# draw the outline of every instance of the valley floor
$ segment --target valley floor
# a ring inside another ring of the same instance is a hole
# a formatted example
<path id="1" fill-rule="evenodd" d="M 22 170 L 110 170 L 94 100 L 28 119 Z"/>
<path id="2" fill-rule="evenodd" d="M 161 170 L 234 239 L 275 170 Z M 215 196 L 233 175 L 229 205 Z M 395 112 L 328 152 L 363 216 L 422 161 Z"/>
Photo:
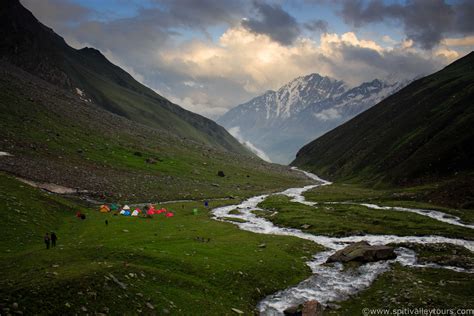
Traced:
<path id="1" fill-rule="evenodd" d="M 296 229 L 306 236 L 324 236 L 335 238 L 357 235 L 429 236 L 433 234 L 461 240 L 474 240 L 472 228 L 451 224 L 410 212 L 370 209 L 360 203 L 433 209 L 453 215 L 452 219 L 459 218 L 459 224 L 473 225 L 472 212 L 438 207 L 393 196 L 393 191 L 389 194 L 336 184 L 314 188 L 304 193 L 308 203 L 293 202 L 288 196 L 276 195 L 261 199 L 259 207 L 246 210 L 232 210 L 220 221 L 215 221 L 210 210 L 203 207 L 202 201 L 177 202 L 162 205 L 176 213 L 174 218 L 157 217 L 150 219 L 125 217 L 99 213 L 95 208 L 35 189 L 2 173 L 0 177 L 0 222 L 5 241 L 0 245 L 0 294 L 3 299 L 0 305 L 1 314 L 20 312 L 27 314 L 138 314 L 230 315 L 238 313 L 254 314 L 258 303 L 281 290 L 293 287 L 312 275 L 307 263 L 316 255 L 323 253 L 324 248 L 311 240 L 263 232 L 259 234 L 239 229 L 239 225 L 245 225 L 245 219 L 239 220 L 239 212 L 248 212 L 265 221 L 270 221 L 278 226 Z M 406 266 L 396 263 L 378 276 L 372 285 L 354 293 L 345 301 L 328 304 L 324 313 L 342 315 L 358 315 L 365 308 L 468 308 L 474 293 L 473 274 L 465 272 L 474 268 L 474 254 L 464 247 L 441 243 L 433 244 L 399 243 L 394 246 L 415 251 L 420 267 Z M 46 251 L 41 237 L 48 231 L 55 231 L 59 237 L 58 247 Z M 234 204 L 236 200 L 211 201 L 211 208 Z M 425 263 L 455 267 L 458 271 L 431 267 Z M 78 209 L 87 215 L 85 221 L 74 217 Z M 347 265 L 345 269 L 357 275 L 359 266 Z"/>

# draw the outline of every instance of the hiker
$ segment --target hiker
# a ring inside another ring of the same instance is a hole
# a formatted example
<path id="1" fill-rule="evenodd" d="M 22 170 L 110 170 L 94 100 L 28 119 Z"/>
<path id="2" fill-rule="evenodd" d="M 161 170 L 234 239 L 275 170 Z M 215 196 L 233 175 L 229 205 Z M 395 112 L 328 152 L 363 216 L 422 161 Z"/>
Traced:
<path id="1" fill-rule="evenodd" d="M 47 234 L 44 237 L 44 241 L 46 245 L 46 249 L 49 249 L 50 247 L 50 238 L 49 233 L 45 233 Z"/>
<path id="2" fill-rule="evenodd" d="M 205 199 L 204 204 L 207 209 L 209 207 L 209 203 L 208 200 L 206 200 Z"/>
<path id="3" fill-rule="evenodd" d="M 106 218 L 105 222 L 105 225 L 108 226 L 108 220 Z"/>
<path id="4" fill-rule="evenodd" d="M 54 232 L 51 232 L 51 238 L 50 236 L 51 242 L 51 246 L 54 248 L 56 245 L 57 236 L 56 235 Z"/>

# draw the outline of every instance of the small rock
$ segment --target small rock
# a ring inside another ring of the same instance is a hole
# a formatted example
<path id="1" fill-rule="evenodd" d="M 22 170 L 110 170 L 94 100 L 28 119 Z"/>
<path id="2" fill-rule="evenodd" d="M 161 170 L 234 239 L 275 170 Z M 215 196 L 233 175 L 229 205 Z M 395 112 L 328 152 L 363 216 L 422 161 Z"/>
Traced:
<path id="1" fill-rule="evenodd" d="M 12 308 L 14 309 L 18 309 L 19 306 L 17 302 L 15 302 L 12 304 Z"/>
<path id="2" fill-rule="evenodd" d="M 304 229 L 308 229 L 313 225 L 305 224 L 304 224 L 300 226 L 302 227 L 300 228 Z"/>
<path id="3" fill-rule="evenodd" d="M 170 312 L 168 309 L 164 308 L 163 310 L 162 308 L 162 313 L 165 314 L 169 314 Z"/>
<path id="4" fill-rule="evenodd" d="M 144 161 L 148 164 L 156 164 L 157 162 L 157 160 L 153 158 L 148 158 Z"/>
<path id="5" fill-rule="evenodd" d="M 68 309 L 69 308 L 71 307 L 70 303 L 66 302 L 65 305 Z"/>
<path id="6" fill-rule="evenodd" d="M 337 310 L 341 309 L 341 306 L 333 303 L 331 303 L 327 304 L 327 306 L 328 308 L 333 310 Z"/>
<path id="7" fill-rule="evenodd" d="M 87 308 L 84 306 L 82 306 L 81 309 L 83 312 L 87 312 Z"/>
<path id="8" fill-rule="evenodd" d="M 126 233 L 128 233 L 130 231 L 126 229 L 121 230 Z"/>
<path id="9" fill-rule="evenodd" d="M 143 297 L 143 294 L 141 293 L 136 293 L 137 296 L 142 297 Z"/>
<path id="10" fill-rule="evenodd" d="M 151 303 L 147 302 L 146 305 L 147 307 L 153 310 L 155 308 Z"/>
<path id="11" fill-rule="evenodd" d="M 244 312 L 236 308 L 231 308 L 232 311 L 238 314 L 244 314 Z"/>
<path id="12" fill-rule="evenodd" d="M 260 248 L 266 248 L 266 244 L 265 243 L 263 243 L 257 246 Z"/>

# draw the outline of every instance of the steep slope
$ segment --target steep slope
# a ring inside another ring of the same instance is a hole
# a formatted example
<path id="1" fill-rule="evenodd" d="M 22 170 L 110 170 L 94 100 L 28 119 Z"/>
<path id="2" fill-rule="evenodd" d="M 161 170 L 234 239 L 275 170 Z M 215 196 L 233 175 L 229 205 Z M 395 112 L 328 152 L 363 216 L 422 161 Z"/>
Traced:
<path id="1" fill-rule="evenodd" d="M 238 194 L 244 195 L 283 188 L 301 180 L 300 176 L 285 167 L 266 163 L 256 157 L 241 155 L 178 136 L 170 132 L 156 129 L 134 122 L 105 110 L 91 102 L 84 101 L 81 96 L 67 91 L 34 76 L 8 63 L 0 62 L 0 152 L 8 152 L 10 156 L 0 156 L 0 169 L 14 175 L 41 183 L 52 183 L 81 191 L 83 195 L 97 199 L 139 201 L 220 197 Z M 225 177 L 216 176 L 220 170 L 225 172 Z"/>
<path id="2" fill-rule="evenodd" d="M 103 200 L 140 201 L 222 197 L 232 195 L 249 195 L 258 192 L 277 190 L 297 183 L 307 183 L 301 176 L 285 167 L 266 163 L 251 154 L 221 127 L 213 122 L 175 106 L 137 82 L 127 73 L 110 63 L 97 51 L 92 49 L 74 50 L 52 31 L 41 24 L 16 1 L 1 1 L 0 12 L 0 111 L 0 170 L 18 177 L 44 184 L 61 185 L 82 196 Z M 217 176 L 218 171 L 224 171 L 224 177 Z"/>
<path id="3" fill-rule="evenodd" d="M 353 119 L 303 147 L 298 153 L 292 165 L 304 167 L 330 179 L 355 179 L 367 181 L 379 181 L 400 185 L 409 185 L 447 180 L 462 182 L 466 196 L 473 193 L 472 186 L 472 173 L 474 169 L 474 103 L 474 53 L 471 53 L 434 74 L 418 80 Z M 458 196 L 465 193 L 458 190 Z"/>
<path id="4" fill-rule="evenodd" d="M 81 95 L 85 100 L 89 100 L 107 110 L 135 121 L 210 145 L 243 154 L 251 154 L 247 150 L 219 125 L 201 116 L 183 109 L 160 96 L 150 89 L 137 82 L 126 72 L 111 63 L 97 50 L 90 48 L 76 50 L 67 45 L 64 40 L 50 29 L 42 24 L 16 0 L 0 2 L 0 57 L 37 76 L 49 82 Z"/>
<path id="5" fill-rule="evenodd" d="M 232 133 L 237 134 L 242 138 L 249 141 L 269 155 L 271 160 L 280 163 L 288 163 L 294 158 L 297 151 L 302 146 L 318 136 L 337 126 L 380 101 L 406 84 L 406 81 L 394 82 L 387 82 L 376 79 L 353 88 L 349 89 L 344 82 L 315 74 L 311 74 L 296 79 L 285 85 L 277 91 L 268 91 L 264 94 L 232 109 L 221 117 L 218 122 L 224 126 Z"/>

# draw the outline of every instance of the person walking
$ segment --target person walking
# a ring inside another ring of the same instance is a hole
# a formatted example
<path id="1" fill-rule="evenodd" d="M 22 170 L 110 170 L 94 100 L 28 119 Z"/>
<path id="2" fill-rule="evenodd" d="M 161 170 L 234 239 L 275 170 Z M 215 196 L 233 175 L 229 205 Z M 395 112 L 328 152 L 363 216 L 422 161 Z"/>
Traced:
<path id="1" fill-rule="evenodd" d="M 57 235 L 53 232 L 51 232 L 51 246 L 52 248 L 56 247 Z"/>
<path id="2" fill-rule="evenodd" d="M 105 222 L 105 225 L 108 226 L 108 220 L 106 218 Z"/>
<path id="3" fill-rule="evenodd" d="M 51 241 L 49 234 L 50 233 L 46 233 L 46 235 L 44 237 L 44 241 L 46 245 L 46 249 L 49 249 L 50 247 L 50 239 Z"/>

